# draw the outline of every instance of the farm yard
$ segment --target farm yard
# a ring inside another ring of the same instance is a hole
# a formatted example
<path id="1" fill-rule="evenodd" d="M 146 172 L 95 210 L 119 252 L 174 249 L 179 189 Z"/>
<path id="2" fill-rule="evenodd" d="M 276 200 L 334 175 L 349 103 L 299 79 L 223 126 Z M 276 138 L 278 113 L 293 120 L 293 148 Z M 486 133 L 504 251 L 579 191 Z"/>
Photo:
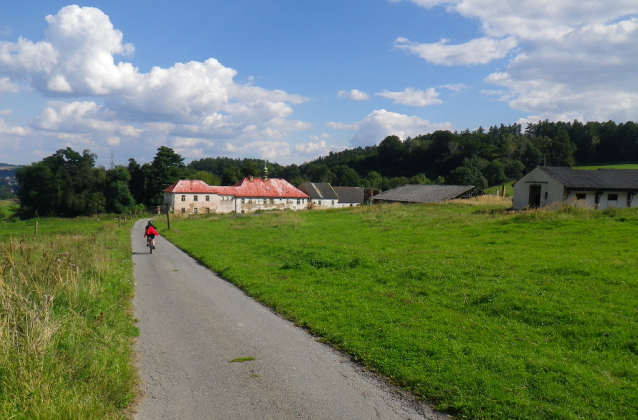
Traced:
<path id="1" fill-rule="evenodd" d="M 325 211 L 258 213 L 254 215 L 214 216 L 174 220 L 170 231 L 157 220 L 161 234 L 265 304 L 394 382 L 460 419 L 520 419 L 633 418 L 638 401 L 638 372 L 637 245 L 638 214 L 635 209 L 598 211 L 570 208 L 507 214 L 505 204 L 471 205 L 457 203 L 441 205 L 384 205 Z"/>

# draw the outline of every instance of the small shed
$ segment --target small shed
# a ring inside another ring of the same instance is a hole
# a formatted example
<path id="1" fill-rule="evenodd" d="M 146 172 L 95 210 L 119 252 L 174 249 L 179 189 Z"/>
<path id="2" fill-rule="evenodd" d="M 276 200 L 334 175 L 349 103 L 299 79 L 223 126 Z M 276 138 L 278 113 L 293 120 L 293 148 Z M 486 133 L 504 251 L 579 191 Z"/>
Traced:
<path id="1" fill-rule="evenodd" d="M 575 169 L 568 167 L 542 167 L 536 168 L 513 184 L 513 208 L 519 210 L 529 207 L 544 207 L 559 203 L 573 203 L 574 205 L 599 209 L 604 209 L 612 207 L 637 207 L 634 197 L 638 191 L 638 170 L 626 169 L 603 169 L 593 170 Z"/>
<path id="2" fill-rule="evenodd" d="M 455 199 L 462 199 L 475 197 L 485 194 L 475 186 L 467 185 L 433 185 L 411 184 L 403 184 L 405 185 L 380 193 L 370 198 L 373 203 L 391 202 L 410 203 L 437 203 L 444 202 Z"/>

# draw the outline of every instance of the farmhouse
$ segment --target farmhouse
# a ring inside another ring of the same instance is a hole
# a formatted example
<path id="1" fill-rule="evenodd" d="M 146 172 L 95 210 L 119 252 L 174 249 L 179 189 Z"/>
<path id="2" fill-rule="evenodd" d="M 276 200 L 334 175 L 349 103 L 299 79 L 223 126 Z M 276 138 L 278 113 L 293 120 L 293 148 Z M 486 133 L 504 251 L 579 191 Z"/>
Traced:
<path id="1" fill-rule="evenodd" d="M 365 200 L 365 189 L 357 187 L 333 187 L 339 198 L 338 203 L 338 207 L 351 207 L 360 205 L 364 204 Z"/>
<path id="2" fill-rule="evenodd" d="M 410 184 L 406 184 L 399 187 L 378 194 L 370 198 L 373 203 L 395 202 L 406 203 L 432 203 L 445 202 L 454 199 L 464 199 L 479 196 L 485 194 L 475 186 L 465 185 L 432 185 Z"/>
<path id="3" fill-rule="evenodd" d="M 514 209 L 518 210 L 528 207 L 543 207 L 558 203 L 572 202 L 576 205 L 598 209 L 604 209 L 612 207 L 637 207 L 634 197 L 638 191 L 638 170 L 618 169 L 578 170 L 567 167 L 538 167 L 513 184 L 514 190 L 513 205 Z"/>
<path id="4" fill-rule="evenodd" d="M 248 177 L 232 186 L 211 186 L 202 181 L 196 180 L 180 180 L 163 191 L 165 208 L 172 213 L 190 214 L 207 213 L 236 213 L 253 212 L 257 210 L 272 210 L 279 209 L 300 210 L 306 208 L 309 199 L 308 195 L 299 190 L 283 179 L 273 178 L 260 178 Z"/>
<path id="5" fill-rule="evenodd" d="M 309 196 L 314 208 L 323 209 L 338 207 L 339 196 L 329 183 L 302 183 L 298 188 Z"/>

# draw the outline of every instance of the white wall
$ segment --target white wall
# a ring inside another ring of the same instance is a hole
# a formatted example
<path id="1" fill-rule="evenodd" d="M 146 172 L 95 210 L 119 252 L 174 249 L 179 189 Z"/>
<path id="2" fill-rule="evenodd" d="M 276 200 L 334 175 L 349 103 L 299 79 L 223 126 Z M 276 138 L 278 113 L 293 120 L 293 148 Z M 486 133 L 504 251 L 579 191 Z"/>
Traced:
<path id="1" fill-rule="evenodd" d="M 541 194 L 540 207 L 544 207 L 556 203 L 562 203 L 564 199 L 565 190 L 562 184 L 550 176 L 538 167 L 519 180 L 514 185 L 513 208 L 517 210 L 523 209 L 529 206 L 529 195 L 531 186 L 536 185 L 541 186 Z"/>
<path id="2" fill-rule="evenodd" d="M 529 206 L 529 195 L 531 186 L 536 185 L 541 186 L 541 198 L 540 207 L 544 207 L 565 202 L 578 206 L 592 208 L 596 208 L 595 202 L 596 192 L 584 190 L 567 192 L 564 186 L 539 168 L 536 168 L 515 183 L 514 186 L 513 209 L 520 210 Z M 629 193 L 625 192 L 609 191 L 602 191 L 600 197 L 600 201 L 597 208 L 603 210 L 612 207 L 623 208 L 627 207 L 627 198 Z M 632 199 L 631 207 L 638 207 L 638 199 L 635 195 Z M 585 200 L 577 200 L 577 194 L 585 194 Z M 609 200 L 609 195 L 617 195 L 617 200 Z"/>

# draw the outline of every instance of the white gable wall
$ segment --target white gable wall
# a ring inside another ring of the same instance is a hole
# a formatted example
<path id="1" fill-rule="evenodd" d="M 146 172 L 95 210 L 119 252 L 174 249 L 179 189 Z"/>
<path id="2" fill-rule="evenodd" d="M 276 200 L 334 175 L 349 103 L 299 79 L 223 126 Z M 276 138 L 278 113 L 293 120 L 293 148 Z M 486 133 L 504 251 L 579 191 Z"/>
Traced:
<path id="1" fill-rule="evenodd" d="M 543 207 L 557 203 L 561 203 L 566 199 L 564 186 L 539 168 L 536 168 L 519 180 L 514 184 L 513 203 L 513 209 L 520 210 L 530 206 L 530 189 L 533 187 L 540 188 L 540 200 L 539 207 Z"/>

